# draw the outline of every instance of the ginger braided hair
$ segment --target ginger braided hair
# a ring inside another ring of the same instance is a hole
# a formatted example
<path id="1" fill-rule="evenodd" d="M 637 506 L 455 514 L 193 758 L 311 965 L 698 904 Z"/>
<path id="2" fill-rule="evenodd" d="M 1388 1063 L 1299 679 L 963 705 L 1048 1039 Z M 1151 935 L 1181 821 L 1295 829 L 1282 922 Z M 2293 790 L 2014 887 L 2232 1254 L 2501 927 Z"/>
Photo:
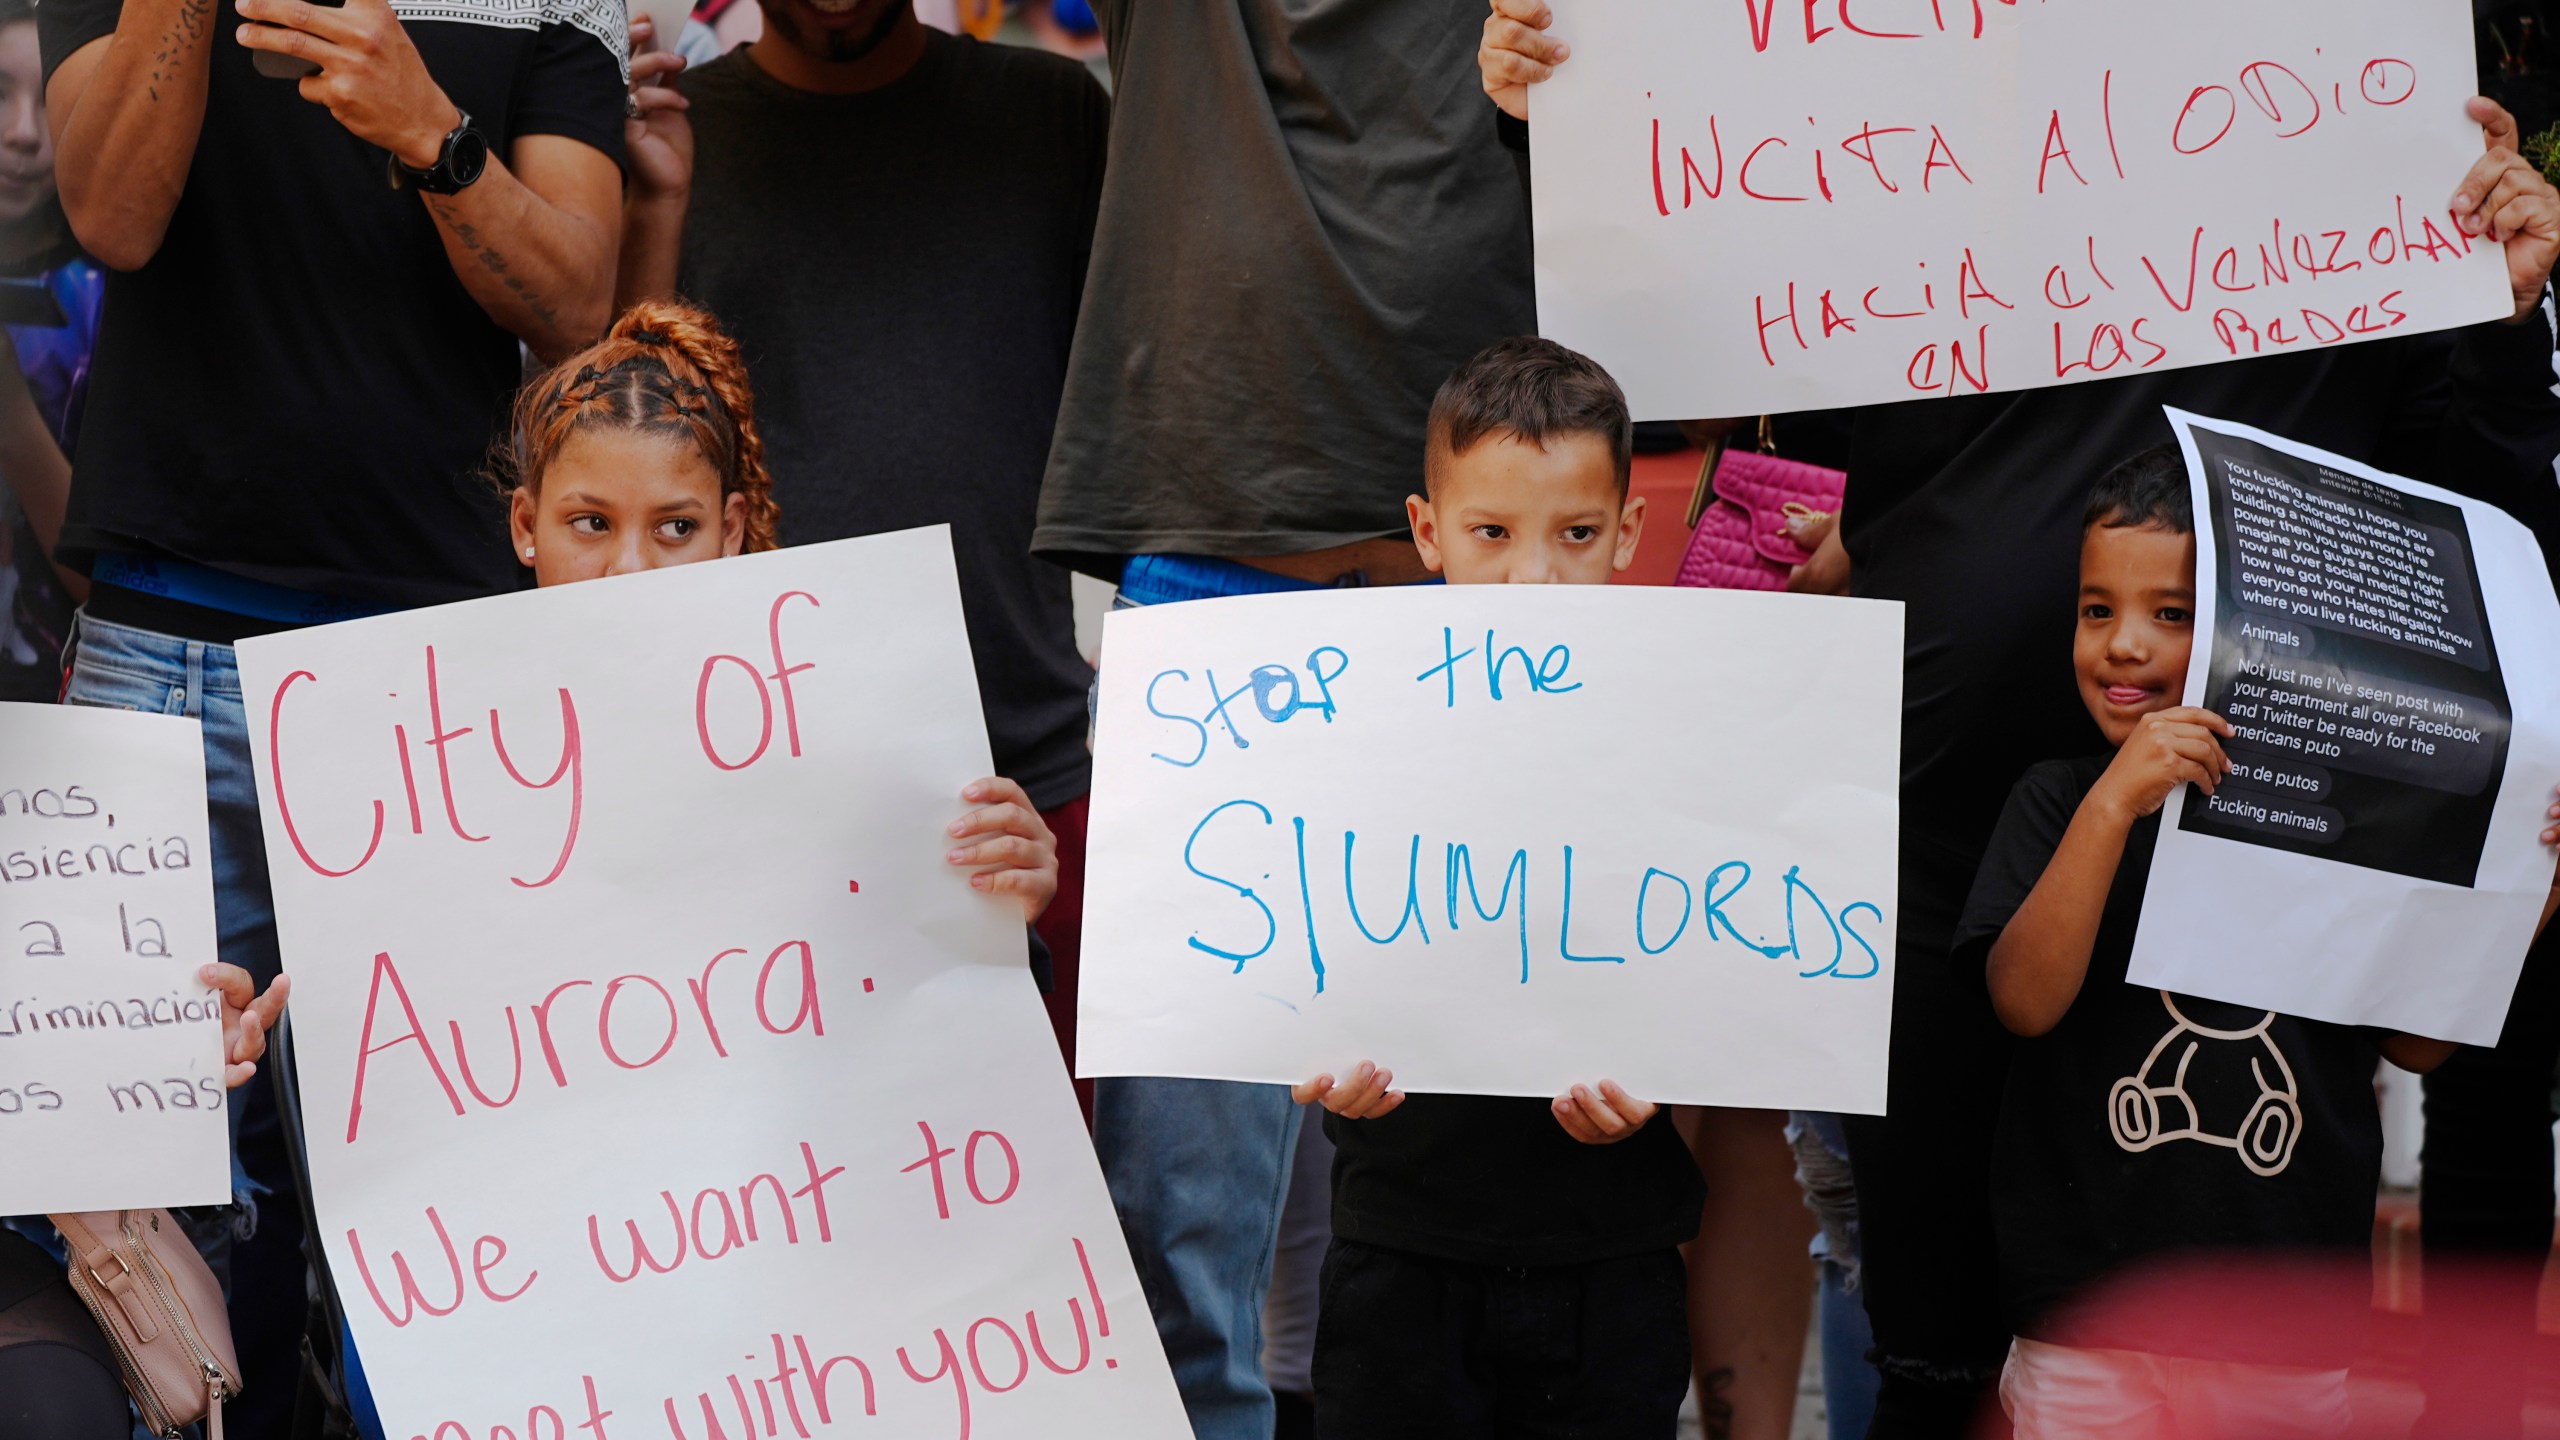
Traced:
<path id="1" fill-rule="evenodd" d="M 497 461 L 501 486 L 539 491 L 542 476 L 571 434 L 590 425 L 659 433 L 691 442 L 721 477 L 721 494 L 745 497 L 743 552 L 777 549 L 778 514 L 744 365 L 737 344 L 709 313 L 677 301 L 654 300 L 637 303 L 617 320 L 602 340 L 535 377 L 518 395 L 509 437 Z"/>

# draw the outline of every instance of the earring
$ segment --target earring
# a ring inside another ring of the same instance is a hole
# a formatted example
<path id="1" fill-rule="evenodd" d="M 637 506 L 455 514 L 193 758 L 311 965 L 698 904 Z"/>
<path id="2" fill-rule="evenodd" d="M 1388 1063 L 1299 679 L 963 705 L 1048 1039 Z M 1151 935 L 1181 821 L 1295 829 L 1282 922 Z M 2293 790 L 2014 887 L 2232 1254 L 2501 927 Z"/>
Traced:
<path id="1" fill-rule="evenodd" d="M 535 549 L 531 546 L 526 546 L 522 552 L 523 558 L 527 560 L 532 560 L 535 556 Z"/>

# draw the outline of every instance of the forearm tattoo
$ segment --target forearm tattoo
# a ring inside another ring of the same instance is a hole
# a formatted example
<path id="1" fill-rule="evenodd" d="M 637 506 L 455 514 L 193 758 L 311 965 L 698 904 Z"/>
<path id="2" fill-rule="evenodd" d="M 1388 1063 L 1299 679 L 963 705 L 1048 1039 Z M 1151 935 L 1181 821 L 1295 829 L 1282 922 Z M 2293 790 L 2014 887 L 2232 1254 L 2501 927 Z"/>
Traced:
<path id="1" fill-rule="evenodd" d="M 561 327 L 557 313 L 512 267 L 507 258 L 493 246 L 485 243 L 474 225 L 460 217 L 457 207 L 449 197 L 429 196 L 428 202 L 431 212 L 447 225 L 466 251 L 543 325 L 556 332 Z"/>

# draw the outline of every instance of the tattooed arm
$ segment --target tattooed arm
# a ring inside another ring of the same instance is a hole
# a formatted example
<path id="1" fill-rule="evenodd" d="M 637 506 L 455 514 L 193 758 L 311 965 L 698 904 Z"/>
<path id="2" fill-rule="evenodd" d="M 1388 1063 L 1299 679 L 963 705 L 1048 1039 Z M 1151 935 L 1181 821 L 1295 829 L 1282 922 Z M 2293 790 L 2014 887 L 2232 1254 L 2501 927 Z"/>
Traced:
<path id="1" fill-rule="evenodd" d="M 621 172 L 611 157 L 580 141 L 536 133 L 515 138 L 504 158 L 493 155 L 479 180 L 455 196 L 422 195 L 458 277 L 487 313 L 546 360 L 557 359 L 596 338 L 610 317 L 621 204 Z M 296 0 L 238 0 L 240 44 L 309 60 L 321 69 L 298 83 L 302 98 L 325 107 L 344 128 L 418 170 L 432 166 L 461 113 L 430 74 L 387 0 L 354 0 L 326 9 Z M 129 10 L 163 0 L 126 0 Z"/>
<path id="2" fill-rule="evenodd" d="M 92 255 L 110 267 L 133 270 L 149 260 L 161 243 L 187 177 L 203 121 L 215 20 L 215 0 L 125 0 L 115 32 L 84 45 L 61 62 L 46 86 L 46 114 L 56 147 L 56 172 L 61 200 L 76 236 Z"/>
<path id="3" fill-rule="evenodd" d="M 621 174 L 611 158 L 583 143 L 557 136 L 533 135 L 515 140 L 506 165 L 493 156 L 481 180 L 455 196 L 425 196 L 457 275 L 486 312 L 546 361 L 556 360 L 593 341 L 611 320 L 621 202 Z"/>

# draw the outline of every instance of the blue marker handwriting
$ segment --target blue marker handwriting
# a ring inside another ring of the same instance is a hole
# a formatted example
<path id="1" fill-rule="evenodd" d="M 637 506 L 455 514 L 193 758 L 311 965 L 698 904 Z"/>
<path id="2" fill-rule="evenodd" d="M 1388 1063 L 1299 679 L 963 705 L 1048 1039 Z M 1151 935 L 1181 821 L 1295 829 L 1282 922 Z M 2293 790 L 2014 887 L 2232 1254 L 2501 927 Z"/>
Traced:
<path id="1" fill-rule="evenodd" d="M 1246 733 L 1258 723 L 1277 726 L 1312 712 L 1331 724 L 1338 710 L 1332 687 L 1349 668 L 1350 659 L 1343 650 L 1330 645 L 1317 647 L 1305 658 L 1303 680 L 1298 668 L 1270 662 L 1255 667 L 1230 688 L 1213 669 L 1161 671 L 1148 682 L 1145 701 L 1151 714 L 1186 728 L 1187 734 L 1168 749 L 1150 752 L 1153 758 L 1181 768 L 1196 767 L 1210 752 L 1213 733 L 1221 735 L 1240 751 L 1252 747 Z"/>
<path id="2" fill-rule="evenodd" d="M 1189 935 L 1188 948 L 1229 963 L 1237 975 L 1265 956 L 1305 963 L 1316 996 L 1324 993 L 1328 973 L 1324 934 L 1336 941 L 1335 957 L 1406 940 L 1425 947 L 1472 924 L 1507 927 L 1517 966 L 1510 983 L 1529 984 L 1546 958 L 1574 965 L 1630 965 L 1631 956 L 1660 957 L 1687 942 L 1689 955 L 1730 942 L 1758 960 L 1789 963 L 1800 979 L 1867 980 L 1883 973 L 1874 929 L 1885 920 L 1881 906 L 1863 899 L 1836 907 L 1819 894 L 1801 864 L 1788 867 L 1775 882 L 1741 859 L 1728 859 L 1696 875 L 1650 866 L 1631 888 L 1595 892 L 1576 877 L 1576 845 L 1530 848 L 1482 851 L 1455 840 L 1428 845 L 1420 832 L 1407 832 L 1404 846 L 1374 844 L 1364 868 L 1356 831 L 1313 830 L 1303 816 L 1282 821 L 1263 803 L 1240 797 L 1209 809 L 1186 838 L 1181 858 L 1188 875 L 1229 892 L 1240 905 L 1232 919 Z M 1298 913 L 1284 921 L 1269 899 L 1276 892 L 1284 906 L 1293 889 Z M 1331 836 L 1340 834 L 1340 887 L 1332 884 Z M 1378 881 L 1403 859 L 1403 893 Z"/>
<path id="3" fill-rule="evenodd" d="M 1481 647 L 1456 648 L 1452 629 L 1443 626 L 1442 660 L 1414 677 L 1419 684 L 1440 677 L 1445 708 L 1456 707 L 1461 660 L 1481 655 L 1486 694 L 1494 701 L 1504 700 L 1506 676 L 1513 680 L 1516 695 L 1518 683 L 1525 682 L 1530 694 L 1563 694 L 1582 689 L 1582 682 L 1564 683 L 1572 658 L 1569 646 L 1556 644 L 1534 659 L 1525 647 L 1498 645 L 1495 631 L 1487 629 Z"/>

